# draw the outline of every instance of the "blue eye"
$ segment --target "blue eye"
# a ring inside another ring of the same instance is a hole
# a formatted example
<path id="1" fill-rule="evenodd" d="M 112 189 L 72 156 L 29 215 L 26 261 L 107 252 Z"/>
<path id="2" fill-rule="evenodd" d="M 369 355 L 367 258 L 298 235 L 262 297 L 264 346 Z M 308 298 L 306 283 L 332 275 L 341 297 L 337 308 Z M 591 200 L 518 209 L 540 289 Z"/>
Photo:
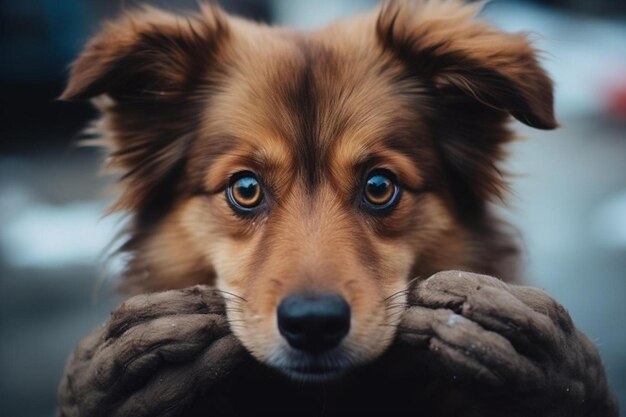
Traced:
<path id="1" fill-rule="evenodd" d="M 231 206 L 236 210 L 246 212 L 253 210 L 261 204 L 264 198 L 262 188 L 257 178 L 253 173 L 246 171 L 234 175 L 232 180 L 226 191 L 227 198 Z"/>
<path id="2" fill-rule="evenodd" d="M 363 193 L 363 203 L 369 210 L 376 211 L 382 211 L 391 208 L 399 200 L 400 194 L 400 189 L 395 180 L 395 176 L 389 172 L 384 170 L 376 170 L 369 174 L 365 182 Z"/>

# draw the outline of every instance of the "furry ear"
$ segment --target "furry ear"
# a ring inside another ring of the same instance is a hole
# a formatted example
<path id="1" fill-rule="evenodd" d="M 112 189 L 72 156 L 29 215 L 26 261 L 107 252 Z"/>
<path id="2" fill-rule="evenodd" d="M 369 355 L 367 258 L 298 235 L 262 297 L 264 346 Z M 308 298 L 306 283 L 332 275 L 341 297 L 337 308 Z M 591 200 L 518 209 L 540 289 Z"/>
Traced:
<path id="1" fill-rule="evenodd" d="M 482 4 L 465 4 L 459 0 L 389 0 L 381 7 L 376 24 L 377 38 L 383 49 L 402 63 L 409 75 L 426 88 L 432 110 L 431 123 L 452 196 L 455 200 L 461 217 L 473 222 L 486 212 L 486 200 L 502 199 L 507 184 L 497 164 L 504 155 L 503 145 L 513 137 L 505 124 L 510 115 L 530 126 L 542 129 L 552 129 L 557 127 L 553 109 L 553 87 L 550 79 L 538 63 L 535 51 L 524 34 L 509 34 L 490 26 L 476 18 Z"/>
<path id="2" fill-rule="evenodd" d="M 120 19 L 106 24 L 101 32 L 88 43 L 82 53 L 72 65 L 68 84 L 60 99 L 85 99 L 106 94 L 118 100 L 165 96 L 175 95 L 183 91 L 191 82 L 200 77 L 214 58 L 218 44 L 227 34 L 228 28 L 225 17 L 216 6 L 203 6 L 199 14 L 183 17 L 174 15 L 151 7 L 146 6 L 139 9 L 125 13 Z"/>
<path id="3" fill-rule="evenodd" d="M 553 83 L 538 63 L 535 51 L 524 34 L 511 34 L 503 32 L 476 19 L 482 3 L 464 4 L 458 0 L 392 0 L 386 2 L 381 9 L 377 23 L 378 38 L 385 49 L 390 51 L 403 61 L 411 71 L 433 83 L 436 88 L 448 92 L 457 91 L 489 108 L 506 112 L 527 125 L 541 129 L 552 129 L 558 126 L 553 113 Z"/>
<path id="4" fill-rule="evenodd" d="M 219 68 L 219 57 L 229 35 L 228 18 L 216 6 L 204 6 L 199 13 L 182 17 L 152 8 L 146 7 L 125 13 L 121 18 L 105 25 L 104 29 L 90 41 L 71 68 L 69 83 L 61 99 L 87 99 L 105 95 L 95 103 L 103 115 L 92 131 L 101 137 L 95 142 L 108 150 L 107 168 L 121 171 L 122 195 L 110 211 L 127 210 L 135 212 L 137 221 L 149 223 L 175 201 L 174 197 L 184 185 L 177 179 L 184 168 L 189 146 L 198 126 L 202 109 L 206 104 L 206 93 L 215 82 Z"/>

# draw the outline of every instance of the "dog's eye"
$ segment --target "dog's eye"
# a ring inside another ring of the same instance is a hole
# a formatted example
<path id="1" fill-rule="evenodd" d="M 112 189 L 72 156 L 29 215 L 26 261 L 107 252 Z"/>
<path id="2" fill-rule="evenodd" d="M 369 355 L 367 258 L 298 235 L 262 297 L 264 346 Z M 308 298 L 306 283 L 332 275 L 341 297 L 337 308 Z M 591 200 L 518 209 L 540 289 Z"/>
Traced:
<path id="1" fill-rule="evenodd" d="M 366 180 L 363 193 L 364 201 L 366 208 L 378 212 L 390 209 L 399 200 L 400 190 L 395 180 L 395 176 L 389 172 L 384 170 L 378 170 L 370 173 Z"/>
<path id="2" fill-rule="evenodd" d="M 244 212 L 249 212 L 259 206 L 263 200 L 263 192 L 260 184 L 257 178 L 252 172 L 244 171 L 233 176 L 229 185 L 226 191 L 227 198 L 231 206 L 236 210 Z"/>

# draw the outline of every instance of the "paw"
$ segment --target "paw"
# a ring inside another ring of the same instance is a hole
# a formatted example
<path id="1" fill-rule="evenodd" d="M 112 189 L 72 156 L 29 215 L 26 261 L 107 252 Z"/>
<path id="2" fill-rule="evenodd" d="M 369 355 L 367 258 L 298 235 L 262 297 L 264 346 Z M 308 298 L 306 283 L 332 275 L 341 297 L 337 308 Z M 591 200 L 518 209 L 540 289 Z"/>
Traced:
<path id="1" fill-rule="evenodd" d="M 596 349 L 575 327 L 567 311 L 543 291 L 534 288 L 509 285 L 493 277 L 458 271 L 446 271 L 434 275 L 416 286 L 409 294 L 409 306 L 401 324 L 400 341 L 421 347 L 431 355 L 439 370 L 452 379 L 466 382 L 475 388 L 482 387 L 480 391 L 496 394 L 510 403 L 518 402 L 517 409 L 548 411 L 546 407 L 558 408 L 552 415 L 562 415 L 560 410 L 571 410 L 572 416 L 589 406 L 593 401 L 611 401 L 601 363 Z"/>
<path id="2" fill-rule="evenodd" d="M 137 296 L 128 300 L 112 313 L 110 320 L 81 342 L 69 359 L 59 390 L 59 415 L 69 417 L 90 416 L 163 416 L 176 415 L 213 384 L 231 371 L 243 359 L 243 348 L 230 332 L 224 310 L 224 303 L 219 294 L 207 287 L 197 286 L 191 288 Z"/>

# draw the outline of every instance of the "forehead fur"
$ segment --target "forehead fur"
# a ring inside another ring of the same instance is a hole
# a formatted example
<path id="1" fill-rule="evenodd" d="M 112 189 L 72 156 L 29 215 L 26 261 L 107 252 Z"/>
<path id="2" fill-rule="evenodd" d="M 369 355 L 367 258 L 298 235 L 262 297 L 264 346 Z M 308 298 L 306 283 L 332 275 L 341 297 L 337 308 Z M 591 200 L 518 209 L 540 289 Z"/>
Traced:
<path id="1" fill-rule="evenodd" d="M 228 72 L 219 89 L 209 99 L 199 136 L 200 141 L 221 142 L 221 147 L 210 144 L 199 145 L 205 154 L 211 147 L 219 153 L 232 148 L 244 149 L 267 161 L 268 165 L 279 164 L 287 157 L 309 184 L 319 182 L 329 159 L 345 160 L 346 165 L 355 163 L 386 146 L 403 143 L 406 148 L 419 147 L 419 141 L 404 136 L 425 131 L 415 110 L 427 110 L 419 83 L 403 76 L 403 67 L 394 63 L 392 56 L 376 45 L 376 34 L 372 26 L 359 31 L 353 26 L 366 26 L 367 20 L 356 20 L 308 34 L 256 26 L 238 32 L 231 38 L 232 46 L 221 59 Z"/>

